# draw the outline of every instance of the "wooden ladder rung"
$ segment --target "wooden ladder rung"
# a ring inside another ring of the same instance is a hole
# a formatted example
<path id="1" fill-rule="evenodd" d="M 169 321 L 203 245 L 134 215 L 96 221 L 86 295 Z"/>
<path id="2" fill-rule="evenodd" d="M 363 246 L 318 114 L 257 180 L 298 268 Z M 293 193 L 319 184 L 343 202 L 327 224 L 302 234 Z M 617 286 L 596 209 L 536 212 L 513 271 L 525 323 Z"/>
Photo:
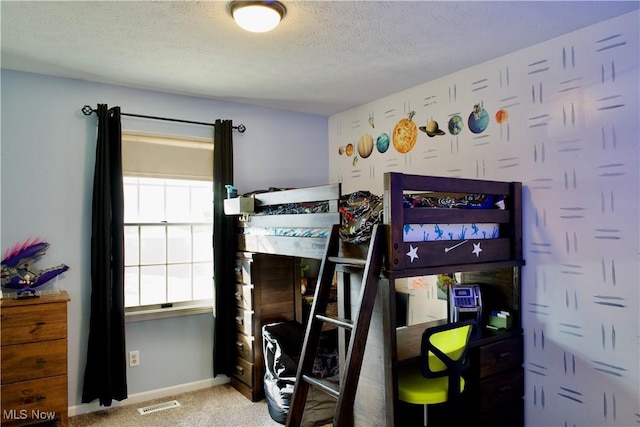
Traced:
<path id="1" fill-rule="evenodd" d="M 334 257 L 328 257 L 329 261 L 330 261 L 336 264 L 353 266 L 362 268 L 366 266 L 368 260 L 364 259 L 356 258 Z"/>
<path id="2" fill-rule="evenodd" d="M 367 259 L 339 257 L 340 238 L 339 234 L 340 224 L 335 224 L 327 241 L 320 271 L 320 279 L 317 285 L 296 375 L 296 379 L 286 423 L 286 427 L 300 427 L 309 388 L 314 387 L 337 399 L 334 415 L 334 426 L 339 427 L 353 426 L 353 405 L 361 371 L 365 348 L 375 300 L 386 246 L 384 229 L 375 224 L 368 250 Z M 313 368 L 323 322 L 350 330 L 349 343 L 339 384 L 313 376 Z M 362 280 L 358 305 L 351 319 L 340 318 L 327 315 L 326 310 L 337 265 L 345 265 L 363 269 Z"/>
<path id="3" fill-rule="evenodd" d="M 338 385 L 332 382 L 312 376 L 304 374 L 302 377 L 303 380 L 312 385 L 317 387 L 322 390 L 326 393 L 337 399 L 338 399 L 340 394 L 339 390 Z"/>
<path id="4" fill-rule="evenodd" d="M 349 319 L 331 317 L 319 314 L 314 317 L 319 320 L 330 324 L 350 330 L 354 329 L 353 328 L 353 321 Z"/>

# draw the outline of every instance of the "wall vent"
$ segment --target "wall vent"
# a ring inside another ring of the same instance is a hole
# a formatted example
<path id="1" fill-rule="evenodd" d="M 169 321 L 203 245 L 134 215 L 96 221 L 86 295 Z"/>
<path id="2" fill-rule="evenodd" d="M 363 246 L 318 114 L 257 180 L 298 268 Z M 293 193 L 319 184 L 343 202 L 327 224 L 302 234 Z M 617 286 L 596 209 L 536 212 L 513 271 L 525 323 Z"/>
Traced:
<path id="1" fill-rule="evenodd" d="M 181 406 L 177 400 L 172 400 L 174 401 L 169 401 L 151 405 L 142 408 L 138 408 L 138 412 L 142 415 L 148 414 L 154 412 L 173 408 Z"/>

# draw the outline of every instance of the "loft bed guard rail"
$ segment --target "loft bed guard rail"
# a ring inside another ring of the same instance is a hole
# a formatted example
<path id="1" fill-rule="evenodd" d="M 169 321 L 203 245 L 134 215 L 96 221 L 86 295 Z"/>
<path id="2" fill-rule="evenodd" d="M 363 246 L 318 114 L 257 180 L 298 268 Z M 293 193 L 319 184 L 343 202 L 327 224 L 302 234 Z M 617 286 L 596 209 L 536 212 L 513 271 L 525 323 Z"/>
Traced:
<path id="1" fill-rule="evenodd" d="M 394 278 L 427 275 L 441 271 L 443 266 L 448 266 L 452 272 L 477 269 L 479 264 L 488 264 L 498 269 L 501 265 L 512 266 L 514 262 L 523 264 L 521 224 L 522 186 L 520 182 L 505 182 L 471 179 L 426 176 L 396 173 L 386 173 L 384 177 L 384 211 L 383 216 L 387 229 L 389 246 L 387 264 L 388 271 Z M 501 201 L 500 207 L 459 209 L 407 206 L 405 199 L 406 194 L 423 194 L 446 198 L 458 195 L 463 198 L 469 195 L 485 195 Z M 441 224 L 460 224 L 464 227 L 468 224 L 467 233 L 431 241 L 413 242 L 405 242 L 405 234 L 417 224 L 433 224 L 437 227 Z M 474 235 L 474 225 L 482 223 L 491 223 L 498 224 L 499 232 L 495 238 L 481 239 Z"/>
<path id="2" fill-rule="evenodd" d="M 244 221 L 239 221 L 238 247 L 240 251 L 264 253 L 293 256 L 305 258 L 319 259 L 323 257 L 326 244 L 326 239 L 333 225 L 340 223 L 339 204 L 341 192 L 341 184 L 330 184 L 317 186 L 279 191 L 274 191 L 254 194 L 255 213 L 247 216 Z M 291 210 L 286 207 L 295 205 L 295 213 L 287 213 Z"/>

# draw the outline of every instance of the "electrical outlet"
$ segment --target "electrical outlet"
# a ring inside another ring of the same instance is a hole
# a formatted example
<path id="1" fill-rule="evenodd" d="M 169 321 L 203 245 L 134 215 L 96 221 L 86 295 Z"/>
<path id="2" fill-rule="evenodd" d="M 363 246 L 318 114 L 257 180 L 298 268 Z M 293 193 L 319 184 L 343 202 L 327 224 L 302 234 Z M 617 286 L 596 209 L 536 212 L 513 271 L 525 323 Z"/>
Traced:
<path id="1" fill-rule="evenodd" d="M 129 354 L 129 365 L 130 367 L 134 367 L 139 366 L 139 351 L 137 350 L 133 351 L 130 351 Z"/>

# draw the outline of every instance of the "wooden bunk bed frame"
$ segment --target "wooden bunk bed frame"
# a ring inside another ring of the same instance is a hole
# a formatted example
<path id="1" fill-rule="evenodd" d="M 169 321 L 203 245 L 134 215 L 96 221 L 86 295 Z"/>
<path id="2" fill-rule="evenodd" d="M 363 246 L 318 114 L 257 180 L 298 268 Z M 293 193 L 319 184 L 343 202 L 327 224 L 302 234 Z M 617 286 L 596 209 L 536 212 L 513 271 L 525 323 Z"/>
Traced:
<path id="1" fill-rule="evenodd" d="M 514 260 L 523 260 L 522 251 L 521 183 L 417 175 L 389 172 L 384 174 L 384 223 L 387 229 L 388 253 L 385 272 L 391 278 L 411 277 L 439 273 L 443 267 L 456 272 L 513 265 Z M 273 215 L 261 215 L 249 214 L 244 221 L 240 221 L 239 227 L 292 228 L 325 228 L 328 235 L 332 226 L 340 223 L 339 205 L 341 194 L 341 184 L 319 186 L 255 194 L 256 212 L 268 206 L 325 201 L 330 205 L 329 213 L 316 213 Z M 294 256 L 303 258 L 322 259 L 327 238 L 272 235 L 249 235 L 240 231 L 238 235 L 238 251 Z M 451 223 L 484 223 L 500 223 L 500 237 L 493 239 L 468 239 L 461 245 L 451 249 L 456 244 L 463 241 L 447 240 L 405 243 L 403 237 L 405 228 L 412 224 Z M 505 197 L 506 203 L 505 209 L 408 208 L 403 207 L 404 193 L 487 194 Z M 365 254 L 366 245 L 343 243 L 340 251 L 346 256 L 355 256 L 359 253 Z M 481 245 L 482 251 L 477 253 L 457 248 L 473 248 L 473 243 Z M 411 250 L 419 256 L 413 259 L 407 255 Z"/>
<path id="2" fill-rule="evenodd" d="M 498 270 L 515 270 L 524 264 L 522 248 L 522 183 L 445 177 L 437 177 L 389 172 L 384 174 L 383 215 L 388 247 L 383 275 L 388 282 L 381 281 L 373 320 L 367 344 L 367 349 L 354 409 L 355 424 L 390 425 L 397 423 L 395 366 L 417 358 L 420 337 L 425 324 L 396 329 L 395 279 L 446 273 Z M 250 215 L 238 223 L 240 227 L 327 228 L 327 236 L 332 226 L 340 223 L 340 184 L 255 194 L 256 212 L 266 206 L 306 202 L 329 201 L 331 212 L 287 215 Z M 237 250 L 305 258 L 322 259 L 327 238 L 260 235 L 249 235 L 239 232 Z M 412 224 L 443 224 L 498 223 L 500 230 L 498 238 L 487 239 L 443 240 L 419 242 L 403 242 L 404 230 Z M 504 196 L 505 209 L 404 207 L 404 194 L 480 194 Z M 346 269 L 338 280 L 339 316 L 348 318 L 355 305 L 359 279 L 351 276 L 359 273 Z M 342 242 L 340 256 L 366 258 L 367 244 L 352 244 Z M 519 312 L 519 276 L 516 271 L 507 281 L 506 287 L 514 287 L 509 292 L 510 305 Z M 518 318 L 510 335 L 521 335 L 520 322 Z M 490 343 L 494 337 L 483 340 Z"/>
<path id="3" fill-rule="evenodd" d="M 445 265 L 447 270 L 457 272 L 489 268 L 512 267 L 514 260 L 522 261 L 522 225 L 521 208 L 522 204 L 521 183 L 427 176 L 395 173 L 386 173 L 385 177 L 384 204 L 384 221 L 387 227 L 389 249 L 387 263 L 387 270 L 391 278 L 411 277 L 441 273 Z M 403 241 L 404 229 L 412 224 L 450 223 L 454 224 L 475 223 L 500 223 L 500 238 L 476 240 L 470 238 L 465 241 L 447 240 L 407 243 Z M 426 193 L 484 194 L 505 197 L 505 209 L 410 208 L 403 207 L 403 195 L 407 193 Z M 476 254 L 466 248 L 473 248 L 473 244 L 480 245 L 482 250 Z M 413 258 L 408 255 L 411 250 L 419 256 Z"/>
<path id="4" fill-rule="evenodd" d="M 262 253 L 292 256 L 303 258 L 319 259 L 323 257 L 326 244 L 326 237 L 307 237 L 271 235 L 251 235 L 242 233 L 242 229 L 250 227 L 285 228 L 321 228 L 326 229 L 328 235 L 332 226 L 340 223 L 339 204 L 341 193 L 341 184 L 336 184 L 325 185 L 296 189 L 259 193 L 254 195 L 254 204 L 257 213 L 261 212 L 265 207 L 298 203 L 328 202 L 329 206 L 329 212 L 323 213 L 313 213 L 274 215 L 265 215 L 251 214 L 239 222 L 238 247 L 239 251 Z"/>

